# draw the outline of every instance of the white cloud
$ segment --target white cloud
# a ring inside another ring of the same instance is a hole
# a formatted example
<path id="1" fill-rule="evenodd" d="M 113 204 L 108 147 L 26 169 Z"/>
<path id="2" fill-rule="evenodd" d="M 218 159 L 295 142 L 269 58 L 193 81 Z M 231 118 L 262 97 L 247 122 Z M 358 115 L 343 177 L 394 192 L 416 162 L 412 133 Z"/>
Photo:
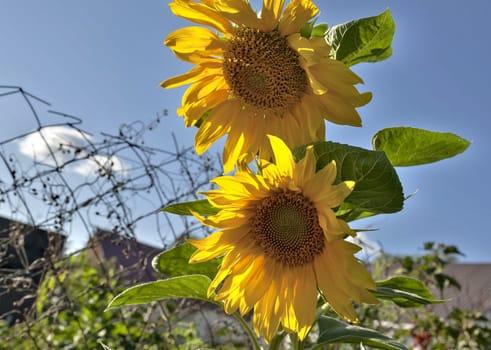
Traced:
<path id="1" fill-rule="evenodd" d="M 124 173 L 126 170 L 123 162 L 118 158 L 114 156 L 95 155 L 91 157 L 85 161 L 77 163 L 71 170 L 74 172 L 84 176 L 93 175 L 97 173 L 102 174 L 106 174 L 110 172 L 117 172 Z"/>
<path id="2" fill-rule="evenodd" d="M 58 126 L 44 128 L 37 132 L 30 134 L 18 142 L 19 151 L 23 154 L 40 162 L 50 165 L 56 165 L 56 162 L 61 163 L 73 158 L 73 152 L 78 148 L 82 148 L 86 146 L 92 141 L 92 137 L 87 134 L 68 127 Z"/>
<path id="3" fill-rule="evenodd" d="M 17 143 L 20 153 L 41 163 L 51 166 L 58 166 L 66 163 L 72 161 L 70 165 L 66 167 L 67 171 L 73 172 L 83 176 L 92 175 L 102 172 L 106 173 L 110 171 L 115 172 L 125 172 L 125 165 L 118 157 L 99 154 L 88 154 L 86 148 L 94 141 L 93 137 L 83 132 L 69 127 L 61 126 L 45 127 L 37 132 L 30 134 Z"/>

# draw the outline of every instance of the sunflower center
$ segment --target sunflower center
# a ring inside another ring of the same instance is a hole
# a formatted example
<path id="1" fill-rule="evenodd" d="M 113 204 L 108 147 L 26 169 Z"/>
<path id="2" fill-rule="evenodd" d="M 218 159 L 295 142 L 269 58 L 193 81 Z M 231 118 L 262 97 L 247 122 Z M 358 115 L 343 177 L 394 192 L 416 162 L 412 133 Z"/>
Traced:
<path id="1" fill-rule="evenodd" d="M 286 191 L 271 196 L 263 200 L 256 210 L 252 224 L 255 242 L 260 247 L 261 247 L 266 255 L 287 266 L 300 266 L 312 262 L 316 256 L 322 252 L 324 247 L 324 236 L 323 231 L 319 224 L 318 219 L 317 210 L 311 201 L 298 192 Z"/>
<path id="2" fill-rule="evenodd" d="M 231 89 L 234 96 L 243 100 L 245 104 L 254 107 L 263 115 L 274 115 L 281 116 L 299 102 L 308 87 L 308 81 L 306 73 L 300 65 L 299 56 L 296 51 L 289 46 L 286 38 L 277 31 L 265 32 L 255 29 L 243 27 L 238 29 L 234 37 L 228 41 L 224 55 L 223 70 L 225 79 Z"/>

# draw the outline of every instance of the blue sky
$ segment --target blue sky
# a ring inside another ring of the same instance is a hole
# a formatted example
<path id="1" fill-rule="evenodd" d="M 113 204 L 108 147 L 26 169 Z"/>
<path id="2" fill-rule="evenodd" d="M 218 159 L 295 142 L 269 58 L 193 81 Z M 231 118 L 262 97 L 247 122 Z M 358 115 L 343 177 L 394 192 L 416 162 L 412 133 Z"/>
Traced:
<path id="1" fill-rule="evenodd" d="M 353 68 L 366 82 L 359 90 L 373 92 L 374 97 L 371 103 L 360 110 L 364 125 L 362 129 L 327 125 L 327 137 L 332 140 L 369 148 L 371 136 L 378 130 L 385 127 L 402 125 L 456 133 L 474 142 L 466 152 L 454 158 L 425 166 L 398 169 L 406 195 L 418 191 L 406 204 L 402 212 L 358 222 L 352 226 L 379 229 L 369 234 L 370 239 L 380 242 L 385 250 L 392 253 L 416 253 L 423 242 L 429 240 L 458 245 L 466 255 L 464 262 L 490 261 L 491 232 L 488 227 L 490 187 L 487 177 L 491 169 L 489 162 L 491 120 L 486 103 L 491 95 L 491 79 L 488 16 L 491 11 L 491 3 L 487 0 L 474 0 L 470 2 L 434 0 L 430 1 L 337 0 L 317 2 L 321 10 L 319 21 L 333 25 L 355 18 L 371 16 L 390 8 L 397 25 L 393 57 L 377 64 L 359 64 Z M 171 147 L 170 131 L 176 132 L 183 143 L 193 144 L 194 129 L 185 130 L 181 119 L 174 114 L 184 89 L 164 90 L 158 86 L 161 80 L 188 70 L 189 66 L 175 58 L 161 43 L 168 33 L 189 23 L 171 15 L 166 1 L 95 0 L 73 1 L 2 0 L 0 16 L 0 85 L 18 85 L 52 103 L 54 109 L 80 117 L 84 120 L 83 128 L 97 137 L 102 132 L 116 132 L 118 125 L 139 120 L 150 122 L 157 112 L 168 109 L 170 113 L 164 120 L 166 127 L 151 140 L 160 147 Z M 30 119 L 17 118 L 15 123 L 8 122 L 0 129 L 0 140 L 35 127 Z M 145 231 L 142 236 L 147 242 L 158 245 L 157 238 Z"/>

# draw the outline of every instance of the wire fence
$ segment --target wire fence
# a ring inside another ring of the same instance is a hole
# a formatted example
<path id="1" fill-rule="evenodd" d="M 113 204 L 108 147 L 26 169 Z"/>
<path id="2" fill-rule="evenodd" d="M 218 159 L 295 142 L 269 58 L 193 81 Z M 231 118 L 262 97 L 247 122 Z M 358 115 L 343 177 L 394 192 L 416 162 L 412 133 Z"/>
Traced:
<path id="1" fill-rule="evenodd" d="M 189 313 L 174 310 L 193 310 L 192 304 L 179 302 L 157 304 L 135 311 L 118 310 L 108 314 L 103 312 L 105 301 L 126 286 L 142 280 L 142 276 L 130 272 L 148 270 L 149 260 L 158 251 L 188 236 L 202 234 L 203 227 L 186 217 L 172 217 L 157 210 L 167 205 L 197 198 L 196 192 L 207 188 L 210 179 L 221 172 L 220 163 L 215 157 L 197 157 L 192 147 L 181 146 L 175 136 L 170 133 L 174 147 L 171 151 L 149 146 L 145 139 L 153 133 L 165 133 L 159 127 L 164 124 L 167 111 L 163 111 L 147 124 L 141 121 L 121 126 L 114 134 L 105 133 L 95 136 L 82 129 L 82 119 L 52 110 L 48 102 L 17 86 L 0 86 L 0 119 L 5 122 L 14 114 L 28 119 L 34 127 L 6 137 L 0 143 L 0 226 L 0 336 L 5 349 L 87 349 L 101 346 L 97 341 L 106 339 L 113 349 L 164 349 L 186 344 L 191 349 L 194 330 Z M 160 241 L 157 247 L 137 243 L 141 237 L 149 237 L 137 227 L 150 227 Z M 204 315 L 206 310 L 199 306 L 194 314 Z M 216 317 L 207 315 L 205 323 Z M 86 238 L 87 244 L 80 244 L 82 237 Z"/>

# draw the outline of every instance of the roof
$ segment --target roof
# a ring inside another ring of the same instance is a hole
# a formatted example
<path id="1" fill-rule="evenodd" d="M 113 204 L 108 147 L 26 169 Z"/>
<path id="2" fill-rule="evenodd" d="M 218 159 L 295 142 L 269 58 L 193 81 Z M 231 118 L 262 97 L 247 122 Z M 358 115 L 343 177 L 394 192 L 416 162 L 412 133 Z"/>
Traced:
<path id="1" fill-rule="evenodd" d="M 88 251 L 89 260 L 93 262 L 98 262 L 112 259 L 115 261 L 117 269 L 122 271 L 124 279 L 131 283 L 152 281 L 156 279 L 156 273 L 152 266 L 152 259 L 158 254 L 162 252 L 162 249 L 142 243 L 132 238 L 122 236 L 116 233 L 99 229 L 90 239 L 86 246 L 90 248 Z"/>

